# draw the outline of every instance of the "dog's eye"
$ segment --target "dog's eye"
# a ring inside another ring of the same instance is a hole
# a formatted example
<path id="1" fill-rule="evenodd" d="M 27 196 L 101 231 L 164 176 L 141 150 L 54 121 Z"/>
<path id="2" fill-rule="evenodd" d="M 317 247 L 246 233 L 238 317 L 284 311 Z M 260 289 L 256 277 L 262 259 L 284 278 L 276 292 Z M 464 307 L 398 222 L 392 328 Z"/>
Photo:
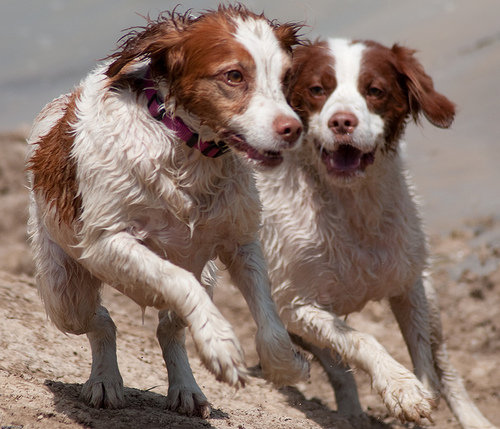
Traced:
<path id="1" fill-rule="evenodd" d="M 286 71 L 283 77 L 282 82 L 283 86 L 285 87 L 289 86 L 291 79 L 291 73 L 292 73 L 290 69 Z"/>
<path id="2" fill-rule="evenodd" d="M 375 86 L 370 86 L 367 90 L 367 96 L 378 98 L 380 98 L 385 94 L 384 90 L 381 89 Z"/>
<path id="3" fill-rule="evenodd" d="M 226 79 L 228 83 L 233 84 L 238 84 L 243 82 L 243 76 L 241 72 L 237 70 L 232 70 L 226 73 Z"/>
<path id="4" fill-rule="evenodd" d="M 323 87 L 318 85 L 308 88 L 310 93 L 313 97 L 320 97 L 325 95 L 325 91 Z"/>

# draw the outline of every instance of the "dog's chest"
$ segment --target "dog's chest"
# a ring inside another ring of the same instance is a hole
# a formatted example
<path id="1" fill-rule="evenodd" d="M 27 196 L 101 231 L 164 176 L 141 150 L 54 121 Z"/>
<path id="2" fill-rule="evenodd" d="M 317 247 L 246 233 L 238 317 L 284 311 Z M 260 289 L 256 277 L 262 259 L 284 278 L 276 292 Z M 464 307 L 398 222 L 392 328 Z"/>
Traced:
<path id="1" fill-rule="evenodd" d="M 317 237 L 316 246 L 318 259 L 306 264 L 305 270 L 311 274 L 315 272 L 320 274 L 314 282 L 314 298 L 317 303 L 323 306 L 333 307 L 334 311 L 339 314 L 347 314 L 351 312 L 361 310 L 366 303 L 371 300 L 380 300 L 386 297 L 397 296 L 412 286 L 423 266 L 420 252 L 401 245 L 402 241 L 398 231 L 392 230 L 384 238 L 368 237 L 359 238 L 354 234 L 343 235 L 344 231 L 326 240 L 322 237 Z"/>
<path id="2" fill-rule="evenodd" d="M 134 234 L 159 255 L 192 272 L 199 276 L 204 266 L 209 259 L 214 259 L 221 252 L 235 252 L 238 246 L 254 240 L 259 225 L 260 213 L 260 206 L 257 193 L 251 183 L 243 180 L 239 182 L 229 181 L 224 184 L 219 184 L 217 188 L 209 192 L 194 195 L 190 190 L 177 189 L 175 199 L 171 195 L 155 210 L 147 210 L 138 219 L 138 227 Z M 176 200 L 179 206 L 174 206 Z"/>
<path id="3" fill-rule="evenodd" d="M 399 295 L 413 285 L 424 267 L 426 255 L 425 242 L 414 206 L 409 198 L 404 207 L 398 207 L 398 203 L 388 204 L 377 209 L 373 206 L 367 208 L 347 206 L 335 199 L 323 200 L 311 198 L 307 203 L 308 209 L 296 207 L 273 222 L 279 230 L 279 236 L 286 240 L 281 251 L 281 262 L 270 255 L 271 274 L 276 298 L 280 303 L 293 299 L 326 307 L 338 314 L 345 314 L 362 309 L 368 301 Z M 282 288 L 281 284 L 288 285 Z"/>

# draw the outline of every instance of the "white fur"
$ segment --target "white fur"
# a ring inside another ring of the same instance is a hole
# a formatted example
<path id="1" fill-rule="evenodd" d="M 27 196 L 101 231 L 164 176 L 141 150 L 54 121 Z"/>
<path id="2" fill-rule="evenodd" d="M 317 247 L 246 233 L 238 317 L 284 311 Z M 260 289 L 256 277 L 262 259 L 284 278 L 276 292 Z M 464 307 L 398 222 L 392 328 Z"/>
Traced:
<path id="1" fill-rule="evenodd" d="M 328 120 L 335 112 L 347 112 L 355 114 L 359 120 L 359 124 L 352 135 L 357 147 L 364 152 L 368 152 L 374 149 L 382 137 L 384 124 L 381 118 L 367 109 L 366 102 L 358 90 L 358 82 L 361 60 L 364 48 L 363 44 L 350 45 L 350 41 L 343 39 L 329 39 L 328 44 L 331 52 L 335 57 L 335 72 L 338 85 L 335 91 L 328 99 L 319 114 L 312 115 L 310 122 L 309 138 L 317 140 L 328 150 L 333 150 L 335 147 L 328 124 Z"/>
<path id="2" fill-rule="evenodd" d="M 202 360 L 218 379 L 239 387 L 247 378 L 242 349 L 230 326 L 211 301 L 210 261 L 218 257 L 227 265 L 234 281 L 246 299 L 258 326 L 257 345 L 266 376 L 276 384 L 293 383 L 307 374 L 307 364 L 295 350 L 279 317 L 270 295 L 266 266 L 257 237 L 260 217 L 260 205 L 251 167 L 232 151 L 217 159 L 204 158 L 197 150 L 188 147 L 160 122 L 151 117 L 146 106 L 146 99 L 127 90 L 109 91 L 104 65 L 96 68 L 79 86 L 71 157 L 76 165 L 76 179 L 81 200 L 81 215 L 69 225 L 60 221 L 59 213 L 40 191 L 32 191 L 29 226 L 37 272 L 37 283 L 48 314 L 59 329 L 67 333 L 87 334 L 92 348 L 92 372 L 82 391 L 83 398 L 93 406 L 117 407 L 123 405 L 123 385 L 116 359 L 115 326 L 106 309 L 99 304 L 101 283 L 105 281 L 143 306 L 153 306 L 161 310 L 157 334 L 169 374 L 169 408 L 187 414 L 199 413 L 206 418 L 210 412 L 209 403 L 194 380 L 184 347 L 185 327 L 189 328 Z M 64 96 L 49 104 L 36 119 L 30 139 L 30 157 L 39 149 L 40 139 L 59 122 L 69 97 Z M 268 128 L 270 123 L 246 115 L 247 128 Z M 283 112 L 283 99 L 272 101 L 277 112 Z M 269 78 L 276 80 L 276 69 Z M 259 73 L 259 78 L 268 79 L 264 73 Z M 271 51 L 280 49 L 274 44 Z M 270 43 L 264 37 L 262 44 Z"/>
<path id="3" fill-rule="evenodd" d="M 261 150 L 279 150 L 281 143 L 273 131 L 273 121 L 280 115 L 290 116 L 290 109 L 286 102 L 282 89 L 282 75 L 284 66 L 289 65 L 290 61 L 279 47 L 279 43 L 269 26 L 260 21 L 252 21 L 239 19 L 235 37 L 247 50 L 255 60 L 256 67 L 255 95 L 250 102 L 247 110 L 240 115 L 235 115 L 232 119 L 233 126 L 242 127 L 254 142 L 254 146 Z M 254 123 L 262 123 L 263 127 L 253 127 Z M 293 117 L 299 122 L 298 116 L 292 111 Z"/>
<path id="4" fill-rule="evenodd" d="M 305 143 L 298 151 L 288 153 L 282 166 L 274 170 L 259 172 L 258 185 L 264 206 L 262 237 L 264 251 L 269 263 L 273 295 L 285 324 L 297 342 L 316 354 L 333 383 L 340 414 L 362 414 L 353 378 L 346 371 L 348 363 L 367 371 L 372 380 L 372 386 L 380 395 L 391 413 L 402 420 L 421 422 L 430 416 L 433 401 L 441 390 L 464 428 L 493 428 L 472 403 L 459 377 L 448 361 L 442 335 L 436 295 L 425 273 L 427 258 L 426 242 L 409 178 L 399 154 L 377 150 L 374 164 L 369 166 L 364 175 L 351 181 L 350 186 L 343 186 L 330 178 L 318 155 L 316 145 L 333 149 L 332 133 L 327 124 L 329 118 L 339 110 L 356 113 L 360 123 L 353 135 L 354 145 L 369 150 L 379 148 L 383 124 L 382 118 L 370 112 L 356 85 L 364 44 L 349 44 L 344 40 L 330 40 L 328 44 L 334 57 L 338 88 L 329 96 L 320 113 L 311 117 Z M 366 301 L 388 298 L 408 346 L 415 368 L 416 376 L 393 359 L 373 337 L 351 328 L 339 317 L 362 309 Z"/>

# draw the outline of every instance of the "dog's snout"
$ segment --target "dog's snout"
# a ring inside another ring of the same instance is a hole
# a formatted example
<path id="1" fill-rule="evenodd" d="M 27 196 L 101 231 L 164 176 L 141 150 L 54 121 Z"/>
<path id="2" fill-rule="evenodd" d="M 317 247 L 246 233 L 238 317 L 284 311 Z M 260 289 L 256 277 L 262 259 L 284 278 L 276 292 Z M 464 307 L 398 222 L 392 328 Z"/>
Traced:
<path id="1" fill-rule="evenodd" d="M 350 112 L 337 112 L 331 117 L 328 123 L 328 127 L 336 134 L 349 134 L 353 133 L 359 122 L 357 116 Z"/>
<path id="2" fill-rule="evenodd" d="M 302 132 L 302 125 L 300 121 L 294 117 L 281 115 L 276 118 L 273 123 L 273 128 L 276 133 L 285 141 L 291 145 L 295 143 L 299 138 Z"/>

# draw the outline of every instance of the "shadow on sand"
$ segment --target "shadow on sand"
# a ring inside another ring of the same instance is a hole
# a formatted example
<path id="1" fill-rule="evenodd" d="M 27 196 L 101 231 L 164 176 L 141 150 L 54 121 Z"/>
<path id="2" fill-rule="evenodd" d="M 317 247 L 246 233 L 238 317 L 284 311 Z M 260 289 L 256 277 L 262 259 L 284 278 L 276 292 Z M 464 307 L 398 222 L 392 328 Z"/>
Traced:
<path id="1" fill-rule="evenodd" d="M 216 429 L 209 422 L 200 418 L 183 416 L 165 409 L 165 396 L 154 392 L 125 387 L 124 392 L 126 400 L 125 408 L 118 409 L 97 409 L 87 406 L 79 397 L 82 388 L 81 384 L 66 383 L 50 380 L 45 380 L 44 384 L 52 393 L 54 397 L 54 404 L 57 411 L 65 415 L 72 421 L 86 427 L 108 429 L 149 428 L 202 429 Z M 224 419 L 228 418 L 227 414 L 220 410 L 212 410 L 211 419 Z"/>
<path id="2" fill-rule="evenodd" d="M 279 390 L 285 396 L 289 405 L 304 413 L 307 418 L 315 422 L 324 428 L 347 429 L 391 429 L 391 425 L 380 421 L 376 417 L 365 414 L 358 417 L 349 417 L 348 419 L 340 415 L 335 411 L 331 409 L 316 398 L 306 399 L 302 393 L 295 387 L 286 387 Z M 325 415 L 329 416 L 326 419 Z"/>

